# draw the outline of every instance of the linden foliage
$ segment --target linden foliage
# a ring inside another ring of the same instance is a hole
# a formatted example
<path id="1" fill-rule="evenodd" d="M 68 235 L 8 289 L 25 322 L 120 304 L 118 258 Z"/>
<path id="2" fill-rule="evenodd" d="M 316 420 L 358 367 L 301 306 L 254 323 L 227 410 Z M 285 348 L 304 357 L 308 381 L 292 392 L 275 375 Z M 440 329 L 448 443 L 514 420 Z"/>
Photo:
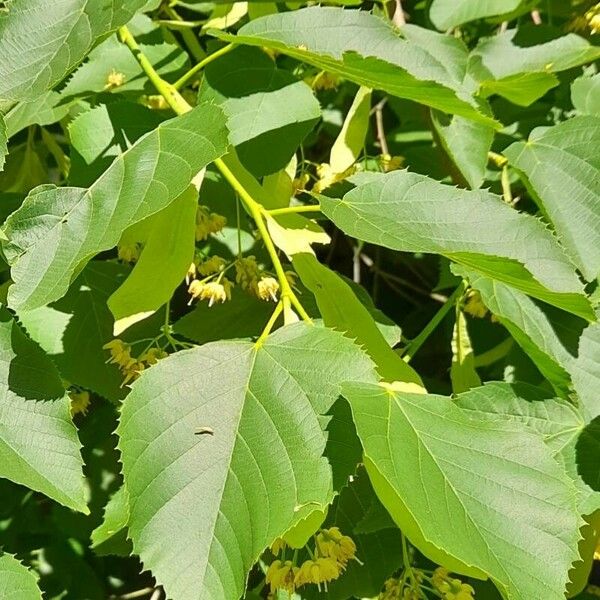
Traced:
<path id="1" fill-rule="evenodd" d="M 0 181 L 2 270 L 0 320 L 0 599 L 305 600 L 552 600 L 597 598 L 600 521 L 600 329 L 598 325 L 600 258 L 600 5 L 592 0 L 339 0 L 328 2 L 198 2 L 194 0 L 14 0 L 0 4 Z"/>

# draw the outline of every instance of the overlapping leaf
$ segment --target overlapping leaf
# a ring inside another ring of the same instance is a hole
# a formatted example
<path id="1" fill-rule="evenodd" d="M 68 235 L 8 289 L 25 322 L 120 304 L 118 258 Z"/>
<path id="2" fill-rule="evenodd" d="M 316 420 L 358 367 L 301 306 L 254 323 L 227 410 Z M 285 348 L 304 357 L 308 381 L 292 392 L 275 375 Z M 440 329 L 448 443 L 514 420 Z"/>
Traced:
<path id="1" fill-rule="evenodd" d="M 316 509 L 322 510 L 332 499 L 331 469 L 322 455 L 325 448 L 325 436 L 318 416 L 326 413 L 339 394 L 339 383 L 346 378 L 374 377 L 372 362 L 349 340 L 330 330 L 298 323 L 272 334 L 259 349 L 247 342 L 217 342 L 171 356 L 143 374 L 124 403 L 119 432 L 126 487 L 130 503 L 129 531 L 136 551 L 174 600 L 209 598 L 228 600 L 242 596 L 247 572 L 266 546 Z M 184 556 L 180 553 L 181 543 L 187 548 Z"/>
<path id="2" fill-rule="evenodd" d="M 37 577 L 14 557 L 8 554 L 0 554 L 0 597 L 4 600 L 42 600 L 41 593 L 37 585 Z"/>
<path id="3" fill-rule="evenodd" d="M 590 421 L 600 414 L 600 403 L 598 391 L 600 387 L 600 324 L 590 324 L 581 335 L 576 360 L 571 363 L 569 367 L 574 388 L 577 393 L 586 421 Z"/>
<path id="4" fill-rule="evenodd" d="M 595 279 L 600 273 L 600 157 L 597 149 L 600 145 L 600 118 L 591 116 L 579 116 L 552 127 L 535 129 L 527 142 L 517 142 L 504 151 L 511 164 L 524 173 L 540 203 L 540 207 L 553 223 L 559 238 L 573 261 L 589 281 Z"/>
<path id="5" fill-rule="evenodd" d="M 403 27 L 404 39 L 385 21 L 366 12 L 345 10 L 333 7 L 310 7 L 290 12 L 269 15 L 251 22 L 240 29 L 237 36 L 215 32 L 219 37 L 239 43 L 272 48 L 328 71 L 339 74 L 366 87 L 381 89 L 393 95 L 413 100 L 449 113 L 458 114 L 495 126 L 494 120 L 480 112 L 467 87 L 462 84 L 466 73 L 467 55 L 465 47 L 458 40 L 413 26 Z"/>
<path id="6" fill-rule="evenodd" d="M 52 3 L 51 11 L 46 0 L 30 0 L 26 2 L 10 2 L 8 11 L 0 16 L 0 99 L 16 101 L 35 98 L 55 86 L 75 67 L 80 63 L 99 38 L 129 21 L 137 10 L 145 4 L 145 0 L 101 0 L 91 3 L 84 0 L 58 0 Z"/>
<path id="7" fill-rule="evenodd" d="M 419 548 L 423 539 L 441 550 L 431 558 L 453 568 L 453 560 L 469 566 L 474 574 L 489 576 L 508 600 L 527 600 L 542 596 L 550 600 L 563 600 L 569 566 L 578 558 L 577 545 L 581 523 L 576 511 L 577 496 L 574 484 L 540 438 L 525 427 L 495 422 L 478 422 L 471 419 L 448 398 L 440 396 L 403 393 L 368 384 L 346 384 L 342 391 L 351 404 L 359 436 L 363 445 L 365 463 L 377 494 L 399 526 Z M 464 566 L 456 565 L 459 572 L 467 570 Z"/>
<path id="8" fill-rule="evenodd" d="M 79 511 L 88 512 L 84 496 L 84 485 L 79 441 L 69 413 L 70 404 L 57 371 L 52 362 L 39 346 L 27 337 L 6 310 L 0 311 L 0 476 L 41 492 L 60 503 Z"/>
<path id="9" fill-rule="evenodd" d="M 434 25 L 441 30 L 445 30 L 467 22 L 482 18 L 503 14 L 514 10 L 521 4 L 522 0 L 480 0 L 476 3 L 471 0 L 433 0 L 430 6 L 430 17 Z"/>
<path id="10" fill-rule="evenodd" d="M 342 230 L 353 237 L 401 251 L 438 253 L 488 276 L 511 285 L 533 296 L 589 319 L 595 318 L 574 268 L 549 230 L 538 220 L 531 216 L 520 213 L 511 208 L 498 197 L 486 191 L 466 191 L 441 184 L 427 177 L 405 171 L 399 171 L 383 175 L 372 174 L 354 179 L 359 184 L 341 199 L 321 197 L 322 211 Z"/>
<path id="11" fill-rule="evenodd" d="M 41 186 L 32 192 L 19 210 L 7 220 L 4 231 L 9 241 L 4 244 L 4 251 L 10 265 L 14 284 L 9 291 L 9 305 L 24 312 L 62 297 L 74 277 L 94 254 L 115 246 L 125 228 L 163 209 L 186 189 L 194 176 L 209 163 L 225 153 L 228 143 L 222 110 L 212 105 L 201 105 L 188 113 L 166 122 L 140 140 L 111 164 L 101 177 L 88 189 L 64 187 Z"/>
<path id="12" fill-rule="evenodd" d="M 571 87 L 571 96 L 572 102 L 576 110 L 581 114 L 585 114 L 594 115 L 600 117 L 600 73 L 592 76 L 584 76 L 579 78 L 574 81 Z"/>

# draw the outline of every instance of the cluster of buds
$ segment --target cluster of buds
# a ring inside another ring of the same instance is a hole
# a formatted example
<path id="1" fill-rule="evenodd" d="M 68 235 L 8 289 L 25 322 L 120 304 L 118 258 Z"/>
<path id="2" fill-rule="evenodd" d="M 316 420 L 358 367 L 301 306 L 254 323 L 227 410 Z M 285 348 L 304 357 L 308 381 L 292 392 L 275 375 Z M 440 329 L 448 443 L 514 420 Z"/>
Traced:
<path id="1" fill-rule="evenodd" d="M 236 278 L 236 282 L 240 287 L 261 300 L 277 302 L 280 285 L 276 279 L 263 273 L 258 264 L 254 256 L 249 256 L 244 258 L 240 258 L 235 262 Z"/>
<path id="2" fill-rule="evenodd" d="M 70 404 L 70 408 L 71 416 L 73 417 L 77 414 L 81 414 L 85 416 L 89 407 L 91 403 L 91 399 L 89 391 L 83 390 L 78 391 L 76 390 L 69 391 Z"/>
<path id="3" fill-rule="evenodd" d="M 106 84 L 104 87 L 105 90 L 112 90 L 125 84 L 126 78 L 124 74 L 113 69 L 107 76 L 106 80 Z"/>
<path id="4" fill-rule="evenodd" d="M 379 163 L 383 171 L 387 173 L 393 171 L 398 170 L 402 168 L 404 164 L 404 157 L 395 155 L 393 156 L 389 154 L 385 153 L 379 156 Z"/>
<path id="5" fill-rule="evenodd" d="M 463 299 L 463 303 L 462 308 L 465 313 L 477 318 L 483 318 L 488 314 L 488 309 L 483 302 L 480 294 L 477 290 L 472 289 L 468 290 Z"/>
<path id="6" fill-rule="evenodd" d="M 154 347 L 148 349 L 136 358 L 131 355 L 131 346 L 119 339 L 114 339 L 104 345 L 103 349 L 109 350 L 111 356 L 107 362 L 118 366 L 124 378 L 121 386 L 123 386 L 137 379 L 144 369 L 156 363 L 161 359 L 167 356 L 166 352 L 160 348 Z"/>
<path id="7" fill-rule="evenodd" d="M 207 239 L 210 234 L 214 234 L 220 232 L 226 226 L 227 222 L 225 217 L 216 213 L 210 212 L 210 210 L 207 206 L 199 205 L 196 214 L 196 224 L 195 235 L 196 241 L 202 241 Z"/>
<path id="8" fill-rule="evenodd" d="M 141 252 L 141 244 L 134 242 L 132 243 L 122 243 L 117 246 L 118 256 L 119 260 L 128 263 L 135 263 L 139 259 Z"/>
<path id="9" fill-rule="evenodd" d="M 444 600 L 473 600 L 474 589 L 470 585 L 463 583 L 460 579 L 451 577 L 449 571 L 443 567 L 438 567 L 434 572 L 431 581 L 434 588 L 439 591 Z"/>
<path id="10" fill-rule="evenodd" d="M 339 578 L 351 559 L 360 562 L 356 557 L 356 546 L 353 540 L 348 536 L 343 535 L 337 527 L 323 529 L 316 535 L 314 551 L 309 553 L 313 557 L 298 566 L 292 561 L 276 560 L 270 565 L 266 575 L 266 582 L 270 587 L 272 594 L 279 588 L 293 594 L 301 586 L 309 584 L 316 584 L 320 592 L 323 585 L 326 591 L 328 583 Z M 285 550 L 285 543 L 281 540 L 276 540 L 271 549 L 276 556 Z"/>

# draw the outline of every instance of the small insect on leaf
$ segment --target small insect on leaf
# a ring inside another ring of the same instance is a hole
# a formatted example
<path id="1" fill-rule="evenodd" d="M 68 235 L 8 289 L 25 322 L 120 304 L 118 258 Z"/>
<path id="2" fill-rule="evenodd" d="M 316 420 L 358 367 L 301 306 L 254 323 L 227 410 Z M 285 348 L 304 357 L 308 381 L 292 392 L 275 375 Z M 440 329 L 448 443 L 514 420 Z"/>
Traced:
<path id="1" fill-rule="evenodd" d="M 205 434 L 214 435 L 214 431 L 212 428 L 208 427 L 200 427 L 196 429 L 195 434 L 196 435 L 203 435 Z"/>

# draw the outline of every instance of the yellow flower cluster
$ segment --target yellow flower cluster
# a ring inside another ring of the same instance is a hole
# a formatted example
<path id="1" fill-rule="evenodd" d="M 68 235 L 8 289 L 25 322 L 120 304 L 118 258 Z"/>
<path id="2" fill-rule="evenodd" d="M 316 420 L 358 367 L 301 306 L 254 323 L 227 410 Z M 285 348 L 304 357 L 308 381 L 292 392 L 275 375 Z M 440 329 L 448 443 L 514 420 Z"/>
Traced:
<path id="1" fill-rule="evenodd" d="M 321 530 L 316 537 L 315 546 L 315 552 L 311 554 L 312 558 L 304 561 L 299 568 L 291 561 L 275 560 L 270 566 L 266 575 L 266 581 L 273 593 L 278 589 L 282 589 L 292 593 L 301 586 L 309 584 L 316 584 L 320 592 L 322 583 L 326 591 L 328 583 L 339 578 L 350 560 L 356 560 L 356 546 L 353 540 L 348 536 L 343 535 L 337 527 Z M 278 554 L 285 549 L 285 542 L 277 539 L 271 547 L 273 554 Z"/>
<path id="2" fill-rule="evenodd" d="M 320 179 L 313 186 L 312 191 L 319 193 L 336 183 L 345 180 L 356 172 L 357 166 L 353 165 L 341 173 L 334 172 L 330 165 L 327 163 L 322 163 L 317 168 L 317 175 Z"/>
<path id="3" fill-rule="evenodd" d="M 389 154 L 382 154 L 379 158 L 379 162 L 382 168 L 385 172 L 389 172 L 401 169 L 404 164 L 404 157 L 400 156 L 393 156 Z"/>
<path id="4" fill-rule="evenodd" d="M 141 251 L 141 246 L 137 243 L 124 243 L 117 245 L 118 257 L 121 261 L 129 263 L 134 263 L 139 259 Z"/>
<path id="5" fill-rule="evenodd" d="M 77 414 L 81 414 L 86 415 L 89 407 L 91 403 L 91 398 L 89 392 L 84 390 L 80 391 L 73 391 L 75 390 L 69 392 L 70 402 L 70 410 L 72 418 Z"/>
<path id="6" fill-rule="evenodd" d="M 118 366 L 124 378 L 122 384 L 122 386 L 138 378 L 142 371 L 148 366 L 155 364 L 162 358 L 166 357 L 167 353 L 163 350 L 159 348 L 150 348 L 136 358 L 131 356 L 131 346 L 119 339 L 115 339 L 103 346 L 103 348 L 110 351 L 111 357 L 107 362 Z"/>
<path id="7" fill-rule="evenodd" d="M 277 294 L 279 290 L 279 284 L 275 278 L 271 277 L 263 277 L 258 281 L 257 288 L 257 294 L 260 299 L 267 301 L 271 300 L 274 302 L 278 301 Z"/>
<path id="8" fill-rule="evenodd" d="M 225 217 L 216 213 L 212 213 L 207 206 L 199 205 L 196 214 L 196 228 L 195 233 L 196 241 L 206 240 L 210 234 L 218 233 L 226 226 L 227 222 Z"/>
<path id="9" fill-rule="evenodd" d="M 118 72 L 113 68 L 108 75 L 106 80 L 106 84 L 104 89 L 109 90 L 122 86 L 125 82 L 126 78 L 124 74 L 120 72 Z"/>
<path id="10" fill-rule="evenodd" d="M 277 302 L 280 285 L 274 277 L 264 275 L 254 256 L 250 256 L 237 259 L 235 263 L 236 277 L 236 283 L 243 289 L 260 299 L 266 301 L 272 301 Z M 287 280 L 293 284 L 293 274 L 286 273 Z"/>
<path id="11" fill-rule="evenodd" d="M 208 300 L 208 306 L 211 307 L 218 302 L 223 303 L 227 300 L 231 300 L 231 292 L 232 284 L 227 278 L 222 277 L 220 281 L 211 281 L 205 282 L 197 280 L 193 280 L 189 286 L 188 291 L 191 296 L 189 303 L 190 305 L 194 299 L 204 300 Z"/>
<path id="12" fill-rule="evenodd" d="M 463 310 L 474 317 L 479 318 L 484 318 L 489 311 L 483 302 L 480 294 L 478 291 L 471 289 L 466 294 L 463 303 Z"/>
<path id="13" fill-rule="evenodd" d="M 600 3 L 598 3 L 588 10 L 585 14 L 585 18 L 592 34 L 600 33 Z"/>
<path id="14" fill-rule="evenodd" d="M 431 581 L 434 588 L 440 592 L 444 600 L 473 600 L 474 589 L 470 585 L 463 583 L 460 579 L 451 577 L 449 571 L 443 567 L 438 567 L 434 572 Z"/>

